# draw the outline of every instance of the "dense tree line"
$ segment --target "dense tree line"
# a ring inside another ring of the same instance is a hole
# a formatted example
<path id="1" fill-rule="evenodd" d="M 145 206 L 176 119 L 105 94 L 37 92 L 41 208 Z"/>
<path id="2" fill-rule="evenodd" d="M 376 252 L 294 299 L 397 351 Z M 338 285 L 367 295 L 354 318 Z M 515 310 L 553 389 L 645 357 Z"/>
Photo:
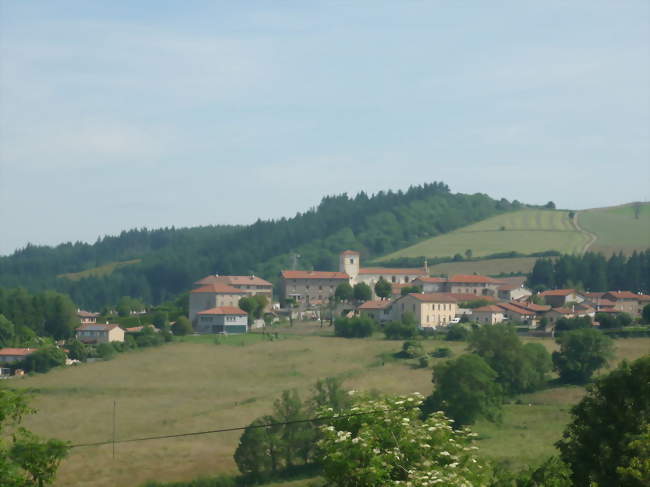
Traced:
<path id="1" fill-rule="evenodd" d="M 528 277 L 528 285 L 535 289 L 576 288 L 594 292 L 600 291 L 623 290 L 646 293 L 650 292 L 650 249 L 640 252 L 635 252 L 627 258 L 622 253 L 614 254 L 608 259 L 600 253 L 588 252 L 581 256 L 575 255 L 564 255 L 554 260 L 543 258 L 537 260 L 531 273 Z"/>
<path id="2" fill-rule="evenodd" d="M 247 274 L 251 272 L 274 281 L 282 268 L 288 268 L 295 260 L 300 269 L 332 270 L 337 267 L 339 251 L 347 247 L 361 251 L 365 259 L 391 252 L 420 240 L 444 233 L 501 212 L 519 208 L 519 203 L 492 199 L 482 194 L 467 195 L 451 193 L 445 184 L 436 182 L 412 187 L 405 191 L 382 191 L 370 196 L 363 191 L 352 198 L 346 194 L 325 197 L 317 207 L 291 218 L 264 221 L 260 220 L 251 225 L 236 227 L 203 227 L 188 229 L 132 230 L 117 237 L 105 237 L 94 244 L 68 243 L 53 248 L 32 246 L 16 251 L 12 256 L 0 257 L 0 286 L 24 286 L 34 291 L 52 289 L 69 294 L 83 308 L 98 309 L 105 305 L 115 303 L 123 296 L 132 296 L 151 304 L 158 304 L 174 297 L 190 288 L 192 282 L 210 273 L 229 274 Z M 77 280 L 56 277 L 60 274 L 85 270 L 102 264 L 136 258 L 141 262 L 117 268 L 109 275 L 88 277 Z"/>

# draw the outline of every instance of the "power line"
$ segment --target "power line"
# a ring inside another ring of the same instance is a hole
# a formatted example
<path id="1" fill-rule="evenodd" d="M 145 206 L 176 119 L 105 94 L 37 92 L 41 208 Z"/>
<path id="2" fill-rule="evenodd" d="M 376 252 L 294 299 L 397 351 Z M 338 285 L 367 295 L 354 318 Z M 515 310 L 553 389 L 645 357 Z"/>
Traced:
<path id="1" fill-rule="evenodd" d="M 100 446 L 110 444 L 140 442 L 145 441 L 196 436 L 252 429 L 295 424 L 323 421 L 333 419 L 339 419 L 358 416 L 383 413 L 397 409 L 383 409 L 378 410 L 341 415 L 323 416 L 312 418 L 296 420 L 285 422 L 278 422 L 252 425 L 241 427 L 234 427 L 211 430 L 165 435 L 135 438 L 122 440 L 111 440 L 89 443 L 74 444 L 69 447 L 74 448 Z M 404 409 L 409 409 L 416 406 L 412 406 Z"/>

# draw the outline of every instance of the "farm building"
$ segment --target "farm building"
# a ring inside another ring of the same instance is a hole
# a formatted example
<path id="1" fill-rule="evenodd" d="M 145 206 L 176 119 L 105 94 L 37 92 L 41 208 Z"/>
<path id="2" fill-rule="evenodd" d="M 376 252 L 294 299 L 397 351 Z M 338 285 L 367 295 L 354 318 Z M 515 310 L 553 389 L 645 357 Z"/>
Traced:
<path id="1" fill-rule="evenodd" d="M 216 333 L 237 334 L 247 333 L 248 327 L 248 316 L 246 312 L 237 307 L 229 306 L 221 306 L 198 312 L 197 317 L 195 330 L 199 333 L 204 334 Z"/>

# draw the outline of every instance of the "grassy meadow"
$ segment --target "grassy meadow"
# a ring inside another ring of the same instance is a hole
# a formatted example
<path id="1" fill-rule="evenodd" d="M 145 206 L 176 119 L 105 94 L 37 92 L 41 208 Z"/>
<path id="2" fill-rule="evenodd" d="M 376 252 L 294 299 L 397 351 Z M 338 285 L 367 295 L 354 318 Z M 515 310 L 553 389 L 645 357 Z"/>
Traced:
<path id="1" fill-rule="evenodd" d="M 385 256 L 378 260 L 388 260 L 403 257 L 449 257 L 458 253 L 462 254 L 470 248 L 474 257 L 479 257 L 497 253 L 515 251 L 526 254 L 550 250 L 555 250 L 566 253 L 581 252 L 589 237 L 575 227 L 567 211 L 532 209 L 526 209 L 495 216 L 452 232 L 429 239 Z"/>
<path id="2" fill-rule="evenodd" d="M 600 252 L 608 255 L 614 252 L 622 251 L 629 255 L 635 250 L 644 250 L 650 247 L 650 203 L 645 203 L 641 205 L 638 219 L 635 218 L 634 206 L 630 204 L 615 207 L 587 210 L 579 213 L 579 224 L 586 230 L 596 235 L 596 240 L 589 250 Z"/>
<path id="3" fill-rule="evenodd" d="M 270 412 L 274 400 L 283 389 L 296 388 L 304 398 L 317 378 L 332 376 L 344 378 L 346 388 L 394 393 L 420 392 L 426 395 L 431 391 L 431 369 L 415 368 L 414 362 L 395 359 L 393 354 L 401 349 L 402 341 L 387 341 L 377 337 L 370 339 L 343 339 L 330 336 L 331 328 L 321 328 L 318 323 L 298 323 L 292 328 L 284 327 L 274 341 L 251 335 L 245 338 L 233 337 L 216 345 L 212 337 L 175 342 L 161 347 L 122 354 L 110 361 L 85 364 L 11 381 L 10 386 L 34 392 L 32 404 L 40 411 L 25 422 L 37 434 L 56 437 L 78 443 L 111 440 L 113 402 L 117 400 L 117 435 L 119 439 L 172 434 L 246 425 L 257 417 Z M 237 471 L 232 456 L 237 445 L 240 431 L 181 438 L 118 444 L 116 458 L 112 457 L 112 446 L 75 448 L 61 466 L 56 486 L 138 486 L 148 480 L 174 481 Z M 582 388 L 554 388 L 524 397 L 522 405 L 508 404 L 502 426 L 480 423 L 475 428 L 483 438 L 478 445 L 486 455 L 510 461 L 514 465 L 521 466 L 553 453 L 553 446 L 566 422 L 569 408 L 582 394 Z M 650 339 L 617 340 L 618 358 L 635 358 L 650 351 Z M 427 340 L 424 347 L 429 351 L 442 346 L 451 348 L 456 356 L 464 351 L 465 343 Z M 308 480 L 275 484 L 296 487 L 309 485 Z M 540 339 L 551 351 L 555 345 L 551 340 Z"/>
<path id="4" fill-rule="evenodd" d="M 537 258 L 533 257 L 516 257 L 518 258 L 498 259 L 490 259 L 471 261 L 448 262 L 429 266 L 429 270 L 432 275 L 436 275 L 445 274 L 449 275 L 458 274 L 471 274 L 475 273 L 483 275 L 497 275 L 501 273 L 517 273 L 526 274 L 531 272 Z"/>

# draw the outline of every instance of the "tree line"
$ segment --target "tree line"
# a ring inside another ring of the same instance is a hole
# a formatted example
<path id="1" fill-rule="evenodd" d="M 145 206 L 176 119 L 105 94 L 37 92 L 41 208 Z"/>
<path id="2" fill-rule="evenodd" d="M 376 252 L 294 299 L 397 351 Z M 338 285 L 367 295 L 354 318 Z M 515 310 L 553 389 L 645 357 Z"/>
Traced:
<path id="1" fill-rule="evenodd" d="M 259 220 L 251 225 L 234 227 L 222 226 L 185 229 L 132 230 L 115 237 L 106 237 L 93 244 L 69 243 L 54 247 L 28 246 L 0 259 L 0 286 L 24 286 L 33 291 L 51 289 L 68 294 L 80 307 L 98 309 L 105 305 L 115 303 L 123 296 L 132 296 L 150 304 L 157 304 L 172 299 L 191 287 L 192 282 L 208 274 L 245 274 L 254 273 L 272 281 L 276 280 L 281 269 L 291 267 L 295 261 L 301 269 L 332 270 L 337 268 L 339 251 L 348 247 L 361 251 L 364 258 L 372 258 L 503 212 L 521 208 L 521 203 L 494 199 L 482 194 L 452 194 L 446 184 L 435 182 L 411 187 L 405 191 L 381 191 L 372 195 L 361 192 L 353 197 L 344 194 L 324 197 L 318 206 L 294 217 L 263 221 Z M 61 273 L 75 272 L 126 259 L 140 259 L 139 262 L 117 268 L 105 276 L 90 276 L 75 280 L 59 277 Z"/>
<path id="2" fill-rule="evenodd" d="M 639 252 L 634 252 L 627 257 L 621 253 L 614 254 L 608 258 L 599 253 L 588 252 L 583 255 L 563 255 L 556 259 L 543 258 L 536 261 L 527 281 L 529 287 L 536 290 L 564 288 L 573 288 L 593 292 L 619 290 L 628 290 L 633 292 L 650 293 L 650 249 Z"/>

